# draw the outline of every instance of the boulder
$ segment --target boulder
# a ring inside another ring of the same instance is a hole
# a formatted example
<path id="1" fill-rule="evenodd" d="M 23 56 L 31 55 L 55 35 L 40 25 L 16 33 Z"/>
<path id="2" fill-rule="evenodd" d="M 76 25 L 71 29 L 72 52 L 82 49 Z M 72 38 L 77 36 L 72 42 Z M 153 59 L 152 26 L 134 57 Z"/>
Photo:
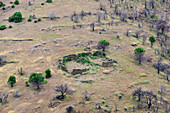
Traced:
<path id="1" fill-rule="evenodd" d="M 5 56 L 4 55 L 0 55 L 0 64 L 6 62 Z"/>

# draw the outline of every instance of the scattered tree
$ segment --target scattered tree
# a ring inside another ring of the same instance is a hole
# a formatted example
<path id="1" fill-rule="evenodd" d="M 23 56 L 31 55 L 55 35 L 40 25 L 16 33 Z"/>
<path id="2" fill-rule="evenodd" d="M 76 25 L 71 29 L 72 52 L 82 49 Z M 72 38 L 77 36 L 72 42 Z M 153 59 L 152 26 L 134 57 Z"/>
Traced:
<path id="1" fill-rule="evenodd" d="M 141 47 L 136 48 L 134 51 L 134 53 L 137 57 L 138 62 L 139 60 L 139 64 L 141 64 L 142 59 L 142 55 L 143 57 L 145 50 Z"/>
<path id="2" fill-rule="evenodd" d="M 73 94 L 74 92 L 74 91 L 69 89 L 67 85 L 67 84 L 62 85 L 64 84 L 57 86 L 56 85 L 55 91 L 61 93 L 61 95 L 55 98 L 60 99 L 62 99 L 60 100 L 64 99 L 67 94 Z"/>
<path id="3" fill-rule="evenodd" d="M 13 86 L 16 82 L 16 77 L 14 76 L 10 76 L 7 82 L 7 83 L 11 85 L 12 88 Z"/>
<path id="4" fill-rule="evenodd" d="M 52 0 L 46 0 L 47 3 L 52 3 Z"/>
<path id="5" fill-rule="evenodd" d="M 37 90 L 38 89 L 41 87 L 39 86 L 44 84 L 44 81 L 45 77 L 41 74 L 43 73 L 32 73 L 29 78 L 29 83 L 31 83 L 33 85 L 37 86 Z"/>
<path id="6" fill-rule="evenodd" d="M 105 40 L 100 40 L 98 43 L 98 49 L 103 49 L 104 52 L 106 48 L 107 47 L 111 44 L 107 41 Z"/>
<path id="7" fill-rule="evenodd" d="M 151 43 L 151 49 L 153 46 L 153 44 L 156 40 L 154 36 L 151 36 L 149 39 L 149 40 Z"/>

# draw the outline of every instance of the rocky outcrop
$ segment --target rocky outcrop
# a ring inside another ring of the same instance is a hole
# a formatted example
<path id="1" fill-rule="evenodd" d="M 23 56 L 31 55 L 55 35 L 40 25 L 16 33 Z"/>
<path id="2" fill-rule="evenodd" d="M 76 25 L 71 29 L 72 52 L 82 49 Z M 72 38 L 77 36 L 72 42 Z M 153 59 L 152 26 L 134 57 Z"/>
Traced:
<path id="1" fill-rule="evenodd" d="M 73 71 L 71 73 L 72 75 L 81 74 L 84 72 L 88 71 L 90 69 L 73 69 Z"/>

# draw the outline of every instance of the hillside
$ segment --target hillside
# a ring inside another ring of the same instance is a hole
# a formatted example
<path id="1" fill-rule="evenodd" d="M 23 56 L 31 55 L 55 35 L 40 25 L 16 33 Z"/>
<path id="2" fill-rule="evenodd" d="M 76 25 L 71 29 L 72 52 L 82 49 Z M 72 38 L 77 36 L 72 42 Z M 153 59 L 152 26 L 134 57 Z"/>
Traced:
<path id="1" fill-rule="evenodd" d="M 170 2 L 167 0 L 53 0 L 49 4 L 50 0 L 19 0 L 18 6 L 15 1 L 5 0 L 1 0 L 0 3 L 0 113 L 90 113 L 107 113 L 118 112 L 123 113 L 127 112 L 144 113 L 166 113 L 170 112 L 170 86 L 169 82 L 170 74 L 170 62 L 169 17 Z M 32 73 L 42 77 L 39 90 L 36 83 L 31 82 L 30 77 Z M 11 75 L 15 76 L 16 80 L 13 87 L 11 87 L 11 82 L 6 83 Z M 47 69 L 51 69 L 51 78 L 45 78 Z M 60 94 L 65 90 L 64 97 Z M 28 81 L 29 86 L 26 86 L 26 81 Z M 138 48 L 141 49 L 136 52 L 134 51 Z M 23 17 L 20 17 L 19 11 Z M 11 22 L 8 21 L 11 16 Z M 18 14 L 14 14 L 16 11 Z M 143 52 L 141 48 L 145 50 Z"/>

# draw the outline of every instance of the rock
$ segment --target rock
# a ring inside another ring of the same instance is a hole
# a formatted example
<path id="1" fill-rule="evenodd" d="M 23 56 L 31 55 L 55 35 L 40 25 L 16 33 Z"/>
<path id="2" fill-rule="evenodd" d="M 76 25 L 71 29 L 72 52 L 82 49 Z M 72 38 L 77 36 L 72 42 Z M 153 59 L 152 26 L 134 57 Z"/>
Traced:
<path id="1" fill-rule="evenodd" d="M 72 69 L 74 70 L 70 73 L 73 75 L 82 74 L 84 72 L 88 71 L 90 69 Z"/>
<path id="2" fill-rule="evenodd" d="M 104 70 L 103 73 L 106 74 L 110 74 L 111 71 L 109 70 Z"/>
<path id="3" fill-rule="evenodd" d="M 37 48 L 43 45 L 41 44 L 37 45 L 36 45 L 32 48 Z"/>
<path id="4" fill-rule="evenodd" d="M 17 91 L 13 93 L 13 96 L 16 98 L 18 98 L 22 95 Z"/>

